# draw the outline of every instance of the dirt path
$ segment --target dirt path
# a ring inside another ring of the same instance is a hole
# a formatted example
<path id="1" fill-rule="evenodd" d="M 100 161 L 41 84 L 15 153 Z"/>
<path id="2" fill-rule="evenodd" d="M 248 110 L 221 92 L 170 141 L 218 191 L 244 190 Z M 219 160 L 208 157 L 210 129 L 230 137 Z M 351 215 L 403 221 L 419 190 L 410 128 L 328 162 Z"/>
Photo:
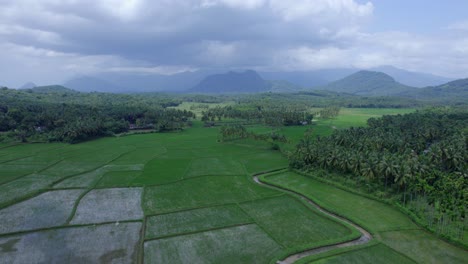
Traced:
<path id="1" fill-rule="evenodd" d="M 311 200 L 300 194 L 283 189 L 267 183 L 261 182 L 258 178 L 259 175 L 270 173 L 271 172 L 261 172 L 263 173 L 254 174 L 253 179 L 256 183 L 260 185 L 264 185 L 281 191 L 293 194 L 298 195 L 304 200 L 311 205 L 321 212 L 332 218 L 336 219 L 340 222 L 344 222 L 352 226 L 358 230 L 361 234 L 360 238 L 350 241 L 326 246 L 315 248 L 308 250 L 295 254 L 289 256 L 283 260 L 276 261 L 279 264 L 290 264 L 302 258 L 336 249 L 359 245 L 367 243 L 372 239 L 372 235 L 366 230 L 347 219 L 330 212 L 320 206 Z"/>

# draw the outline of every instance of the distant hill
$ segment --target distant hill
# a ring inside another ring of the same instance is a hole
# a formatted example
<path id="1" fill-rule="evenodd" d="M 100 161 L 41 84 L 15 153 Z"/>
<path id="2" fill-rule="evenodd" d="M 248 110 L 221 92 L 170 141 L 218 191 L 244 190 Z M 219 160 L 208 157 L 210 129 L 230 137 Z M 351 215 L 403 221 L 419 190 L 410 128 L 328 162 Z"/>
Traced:
<path id="1" fill-rule="evenodd" d="M 265 80 L 258 75 L 258 73 L 252 70 L 247 70 L 243 72 L 235 72 L 231 71 L 227 73 L 210 75 L 206 77 L 199 83 L 188 91 L 195 93 L 251 93 L 264 92 L 268 91 L 272 87 L 271 83 Z"/>
<path id="2" fill-rule="evenodd" d="M 306 90 L 303 87 L 290 82 L 282 80 L 269 80 L 270 85 L 269 92 L 280 93 L 292 93 L 302 91 Z"/>
<path id="3" fill-rule="evenodd" d="M 299 86 L 311 88 L 311 87 L 315 87 L 322 86 L 347 76 L 358 71 L 358 69 L 346 68 L 338 68 L 334 69 L 325 69 L 310 71 L 291 71 L 263 72 L 259 72 L 260 76 L 267 80 L 283 80 Z"/>
<path id="4" fill-rule="evenodd" d="M 20 87 L 18 88 L 21 89 L 30 89 L 36 87 L 37 85 L 32 82 L 28 82 L 26 83 Z"/>
<path id="5" fill-rule="evenodd" d="M 468 78 L 453 81 L 437 86 L 432 86 L 423 88 L 413 91 L 406 92 L 399 95 L 412 98 L 418 99 L 422 99 L 435 100 L 433 99 L 442 100 L 449 100 L 465 102 L 468 101 Z"/>
<path id="6" fill-rule="evenodd" d="M 384 73 L 372 71 L 367 71 L 363 70 L 331 83 L 320 88 L 326 90 L 363 96 L 384 96 L 400 94 L 411 91 L 417 88 L 410 87 L 397 82 L 390 76 Z"/>
<path id="7" fill-rule="evenodd" d="M 28 90 L 34 93 L 77 93 L 77 91 L 75 91 L 66 87 L 59 85 L 49 85 L 47 86 L 37 86 Z"/>
<path id="8" fill-rule="evenodd" d="M 423 87 L 440 85 L 455 80 L 450 78 L 439 76 L 431 74 L 409 71 L 401 69 L 391 66 L 379 66 L 381 67 L 372 68 L 371 70 L 385 73 L 393 77 L 396 81 L 406 85 L 420 88 Z"/>
<path id="9" fill-rule="evenodd" d="M 122 93 L 126 92 L 126 89 L 117 85 L 98 78 L 87 76 L 80 76 L 67 81 L 64 84 L 65 87 L 68 87 L 74 90 L 84 92 L 97 92 L 118 93 Z"/>
<path id="10" fill-rule="evenodd" d="M 264 79 L 271 80 L 284 80 L 301 86 L 310 88 L 323 86 L 331 82 L 336 81 L 361 70 L 356 68 L 334 68 L 330 69 L 324 69 L 309 71 L 270 72 L 258 72 Z M 454 80 L 449 78 L 426 73 L 409 71 L 390 66 L 381 66 L 375 68 L 367 69 L 370 71 L 375 71 L 385 73 L 395 79 L 396 81 L 409 86 L 422 88 L 420 87 L 435 86 Z"/>

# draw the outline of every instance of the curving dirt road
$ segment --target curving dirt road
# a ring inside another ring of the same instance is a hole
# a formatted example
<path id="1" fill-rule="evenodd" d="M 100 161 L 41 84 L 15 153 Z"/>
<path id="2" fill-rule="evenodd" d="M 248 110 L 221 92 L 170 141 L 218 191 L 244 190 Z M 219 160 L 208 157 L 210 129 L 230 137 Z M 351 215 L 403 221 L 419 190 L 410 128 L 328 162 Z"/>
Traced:
<path id="1" fill-rule="evenodd" d="M 266 174 L 272 172 L 261 172 L 253 175 L 253 179 L 257 184 L 271 187 L 281 191 L 286 192 L 293 194 L 298 195 L 304 200 L 308 203 L 315 207 L 316 209 L 332 218 L 333 218 L 341 222 L 344 222 L 352 226 L 361 232 L 361 236 L 357 239 L 346 242 L 315 248 L 308 250 L 295 254 L 289 256 L 283 260 L 276 261 L 279 264 L 290 264 L 302 258 L 313 255 L 329 251 L 335 249 L 353 246 L 359 245 L 367 243 L 372 239 L 372 235 L 366 230 L 347 219 L 330 212 L 320 206 L 311 200 L 302 195 L 283 189 L 267 183 L 261 182 L 258 178 L 259 175 Z"/>

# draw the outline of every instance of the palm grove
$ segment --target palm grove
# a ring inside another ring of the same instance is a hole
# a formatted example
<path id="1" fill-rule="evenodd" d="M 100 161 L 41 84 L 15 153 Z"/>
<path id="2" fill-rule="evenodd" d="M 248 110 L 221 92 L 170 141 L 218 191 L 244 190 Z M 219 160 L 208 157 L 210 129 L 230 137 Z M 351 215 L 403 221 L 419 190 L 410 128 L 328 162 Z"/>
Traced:
<path id="1" fill-rule="evenodd" d="M 394 197 L 423 220 L 425 225 L 441 234 L 457 239 L 461 239 L 467 222 L 466 217 L 468 202 L 468 153 L 467 149 L 468 115 L 467 110 L 432 110 L 394 116 L 385 116 L 379 119 L 368 119 L 368 127 L 352 128 L 344 130 L 336 130 L 331 136 L 314 138 L 310 136 L 303 138 L 290 156 L 290 165 L 294 168 L 305 170 L 321 168 L 338 173 L 338 178 L 347 184 L 353 182 L 358 186 L 366 185 L 368 190 L 382 197 Z"/>

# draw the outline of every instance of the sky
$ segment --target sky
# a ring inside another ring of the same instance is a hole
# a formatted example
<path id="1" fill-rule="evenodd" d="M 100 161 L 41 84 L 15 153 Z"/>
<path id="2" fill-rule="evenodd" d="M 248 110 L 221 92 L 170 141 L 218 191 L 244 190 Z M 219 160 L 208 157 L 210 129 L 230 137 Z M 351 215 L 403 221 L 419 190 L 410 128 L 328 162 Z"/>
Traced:
<path id="1" fill-rule="evenodd" d="M 59 83 L 78 75 L 92 75 L 111 72 L 142 74 L 173 74 L 186 71 L 226 69 L 252 69 L 260 71 L 305 71 L 329 68 L 370 68 L 389 65 L 408 70 L 423 72 L 454 78 L 468 78 L 468 0 L 240 0 L 0 0 L 0 84 L 15 88 L 29 81 L 41 85 Z"/>

